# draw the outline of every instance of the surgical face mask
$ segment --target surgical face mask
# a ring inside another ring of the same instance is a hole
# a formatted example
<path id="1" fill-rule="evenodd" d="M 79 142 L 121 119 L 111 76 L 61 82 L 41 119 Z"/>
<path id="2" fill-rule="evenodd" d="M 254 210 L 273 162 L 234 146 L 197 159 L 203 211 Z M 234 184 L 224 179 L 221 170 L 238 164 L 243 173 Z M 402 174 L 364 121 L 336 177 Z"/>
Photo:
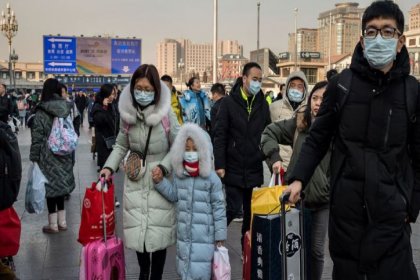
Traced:
<path id="1" fill-rule="evenodd" d="M 184 160 L 185 161 L 189 163 L 194 163 L 198 161 L 199 159 L 198 152 L 194 151 L 190 151 L 192 152 L 184 152 L 183 158 Z"/>
<path id="2" fill-rule="evenodd" d="M 396 51 L 398 39 L 394 38 L 388 39 L 383 39 L 379 33 L 374 39 L 364 39 L 364 56 L 367 60 L 371 67 L 379 70 L 383 68 L 394 61 L 396 58 L 397 51 Z"/>
<path id="3" fill-rule="evenodd" d="M 298 90 L 293 88 L 289 88 L 287 94 L 290 101 L 298 103 L 302 102 L 304 98 L 304 94 Z"/>
<path id="4" fill-rule="evenodd" d="M 152 91 L 148 91 L 134 90 L 134 97 L 137 103 L 142 106 L 146 106 L 153 102 L 155 93 Z"/>
<path id="5" fill-rule="evenodd" d="M 255 96 L 261 89 L 261 83 L 259 81 L 255 81 L 253 79 L 250 83 L 249 89 L 249 93 Z"/>

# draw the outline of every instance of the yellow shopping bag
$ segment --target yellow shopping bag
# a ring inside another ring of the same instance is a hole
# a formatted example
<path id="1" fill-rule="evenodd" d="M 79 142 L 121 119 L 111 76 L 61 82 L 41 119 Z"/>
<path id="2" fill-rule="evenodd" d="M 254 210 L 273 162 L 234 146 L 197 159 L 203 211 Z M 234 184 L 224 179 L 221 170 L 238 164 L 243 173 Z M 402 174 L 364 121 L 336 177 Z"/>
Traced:
<path id="1" fill-rule="evenodd" d="M 251 224 L 250 229 L 252 229 L 252 223 L 254 214 L 260 215 L 264 215 L 279 214 L 281 209 L 280 201 L 280 197 L 287 186 L 276 185 L 282 182 L 280 178 L 280 174 L 273 174 L 270 183 L 268 187 L 256 188 L 253 189 L 251 203 Z M 288 203 L 286 206 L 286 210 L 289 210 L 290 207 Z"/>

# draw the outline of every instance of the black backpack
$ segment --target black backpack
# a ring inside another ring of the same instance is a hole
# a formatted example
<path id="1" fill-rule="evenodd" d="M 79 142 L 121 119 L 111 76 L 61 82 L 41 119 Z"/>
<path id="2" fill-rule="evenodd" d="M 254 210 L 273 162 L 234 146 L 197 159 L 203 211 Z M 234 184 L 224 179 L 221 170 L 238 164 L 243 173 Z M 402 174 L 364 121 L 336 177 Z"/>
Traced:
<path id="1" fill-rule="evenodd" d="M 11 207 L 16 200 L 19 192 L 22 173 L 21 155 L 20 154 L 18 143 L 16 136 L 8 125 L 0 121 L 0 211 Z"/>

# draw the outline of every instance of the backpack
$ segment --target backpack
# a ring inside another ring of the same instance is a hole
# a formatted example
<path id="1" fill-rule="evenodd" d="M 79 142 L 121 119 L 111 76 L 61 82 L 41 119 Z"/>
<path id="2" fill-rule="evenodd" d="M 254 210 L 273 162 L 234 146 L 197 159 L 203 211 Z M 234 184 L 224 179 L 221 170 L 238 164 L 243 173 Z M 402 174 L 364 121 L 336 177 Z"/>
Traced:
<path id="1" fill-rule="evenodd" d="M 409 74 L 404 80 L 404 87 L 406 103 L 406 108 L 408 119 L 411 126 L 416 122 L 416 113 L 417 101 L 419 85 L 417 79 Z M 338 101 L 335 108 L 336 112 L 340 113 L 348 98 L 351 87 L 352 77 L 353 79 L 353 72 L 349 69 L 344 69 L 339 75 L 337 87 L 339 88 L 338 95 Z M 409 131 L 413 130 L 409 128 Z"/>
<path id="2" fill-rule="evenodd" d="M 72 153 L 76 149 L 78 142 L 78 137 L 74 129 L 70 113 L 66 118 L 62 118 L 56 117 L 54 118 L 52 127 L 51 132 L 48 138 L 48 146 L 51 151 L 56 155 L 68 155 Z"/>
<path id="3" fill-rule="evenodd" d="M 0 121 L 0 211 L 11 207 L 16 200 L 19 192 L 20 185 L 22 174 L 22 170 L 21 157 L 19 149 L 17 137 L 6 123 Z"/>

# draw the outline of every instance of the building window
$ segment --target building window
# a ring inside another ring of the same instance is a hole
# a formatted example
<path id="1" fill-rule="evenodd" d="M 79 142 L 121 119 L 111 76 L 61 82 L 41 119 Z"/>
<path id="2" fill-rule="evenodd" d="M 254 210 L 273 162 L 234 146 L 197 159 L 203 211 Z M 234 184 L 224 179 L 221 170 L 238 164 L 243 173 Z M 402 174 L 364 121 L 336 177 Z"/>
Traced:
<path id="1" fill-rule="evenodd" d="M 309 84 L 315 84 L 317 81 L 317 69 L 315 68 L 301 68 L 302 72 L 304 72 L 306 77 Z"/>
<path id="2" fill-rule="evenodd" d="M 30 80 L 35 79 L 35 72 L 28 72 L 27 75 L 27 79 L 28 79 Z"/>
<path id="3" fill-rule="evenodd" d="M 415 46 L 416 44 L 416 40 L 414 37 L 413 39 L 409 39 L 409 44 L 407 45 L 411 46 Z"/>

